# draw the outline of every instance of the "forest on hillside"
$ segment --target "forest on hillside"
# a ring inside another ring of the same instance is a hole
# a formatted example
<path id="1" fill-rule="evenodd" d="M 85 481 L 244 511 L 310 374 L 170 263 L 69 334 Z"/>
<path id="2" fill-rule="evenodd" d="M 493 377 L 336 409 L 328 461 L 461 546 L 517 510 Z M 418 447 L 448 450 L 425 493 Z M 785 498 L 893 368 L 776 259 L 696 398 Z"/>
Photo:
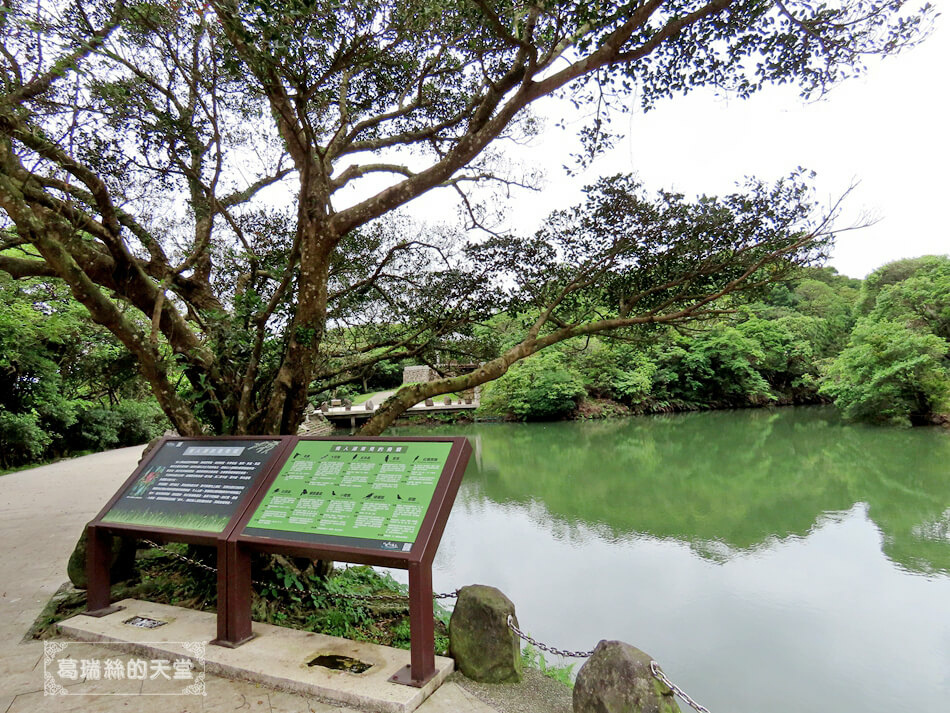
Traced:
<path id="1" fill-rule="evenodd" d="M 522 360 L 499 379 L 483 387 L 481 413 L 522 420 L 606 417 L 657 412 L 833 402 L 849 420 L 904 426 L 946 422 L 950 407 L 950 257 L 928 256 L 888 263 L 862 280 L 842 276 L 832 268 L 803 268 L 794 278 L 749 297 L 734 297 L 723 315 L 686 326 L 645 328 L 633 334 L 572 339 Z M 0 467 L 10 468 L 72 454 L 140 443 L 169 427 L 128 351 L 105 329 L 94 324 L 61 283 L 46 279 L 13 280 L 0 273 Z M 482 358 L 489 358 L 520 340 L 531 313 L 495 315 L 474 332 Z M 382 361 L 330 392 L 312 393 L 312 401 L 399 386 L 403 366 L 416 361 Z M 433 365 L 446 357 L 433 353 L 424 355 Z M 183 392 L 192 387 L 181 377 L 177 383 Z"/>

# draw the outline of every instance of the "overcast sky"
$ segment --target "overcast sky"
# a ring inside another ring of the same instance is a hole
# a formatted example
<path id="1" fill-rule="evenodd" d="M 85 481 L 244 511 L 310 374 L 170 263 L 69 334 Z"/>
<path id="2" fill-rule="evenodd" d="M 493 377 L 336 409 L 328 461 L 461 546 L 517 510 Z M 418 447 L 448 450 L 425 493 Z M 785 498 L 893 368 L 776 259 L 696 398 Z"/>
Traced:
<path id="1" fill-rule="evenodd" d="M 648 187 L 676 189 L 689 195 L 726 193 L 746 174 L 773 181 L 800 166 L 814 170 L 820 199 L 834 200 L 855 180 L 860 184 L 849 198 L 842 226 L 868 213 L 880 220 L 875 226 L 840 235 L 830 264 L 849 276 L 862 277 L 883 263 L 904 257 L 950 252 L 947 211 L 950 206 L 950 33 L 946 16 L 937 19 L 933 34 L 920 46 L 884 60 L 871 59 L 866 76 L 839 84 L 823 99 L 806 103 L 788 88 L 772 88 L 746 101 L 699 92 L 667 100 L 647 114 L 635 111 L 614 121 L 628 137 L 579 178 L 567 179 L 560 167 L 568 161 L 569 135 L 551 127 L 523 157 L 546 170 L 547 183 L 541 194 L 521 196 L 510 205 L 513 226 L 531 232 L 551 210 L 579 202 L 579 187 L 602 175 L 634 171 Z M 950 0 L 940 0 L 935 5 L 947 7 Z"/>

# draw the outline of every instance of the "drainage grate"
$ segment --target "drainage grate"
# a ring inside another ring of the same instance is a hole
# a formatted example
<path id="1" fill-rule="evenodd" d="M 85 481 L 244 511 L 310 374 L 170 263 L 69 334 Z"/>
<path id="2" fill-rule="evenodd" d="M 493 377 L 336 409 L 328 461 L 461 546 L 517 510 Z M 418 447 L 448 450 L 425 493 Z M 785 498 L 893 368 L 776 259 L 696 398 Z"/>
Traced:
<path id="1" fill-rule="evenodd" d="M 124 621 L 123 623 L 135 627 L 149 629 L 153 629 L 167 624 L 168 622 L 140 616 L 135 616 Z"/>
<path id="2" fill-rule="evenodd" d="M 356 674 L 362 674 L 373 666 L 357 659 L 341 655 L 329 654 L 317 656 L 307 663 L 308 667 L 319 666 L 334 670 L 340 670 Z"/>

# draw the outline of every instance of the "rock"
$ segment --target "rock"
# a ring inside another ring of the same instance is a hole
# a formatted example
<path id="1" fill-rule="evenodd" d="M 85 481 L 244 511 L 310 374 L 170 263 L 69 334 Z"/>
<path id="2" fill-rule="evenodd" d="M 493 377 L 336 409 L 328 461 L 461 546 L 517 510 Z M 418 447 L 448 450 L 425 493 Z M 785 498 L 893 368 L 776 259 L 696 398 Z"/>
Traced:
<path id="1" fill-rule="evenodd" d="M 143 450 L 143 451 L 137 464 L 141 464 L 146 458 L 154 449 L 158 444 L 164 436 L 159 436 L 150 440 Z"/>
<path id="2" fill-rule="evenodd" d="M 130 579 L 135 573 L 135 557 L 137 545 L 134 538 L 112 537 L 112 555 L 110 569 L 110 579 L 113 584 Z M 86 565 L 87 537 L 85 528 L 68 560 L 67 570 L 68 578 L 77 589 L 87 589 Z"/>
<path id="3" fill-rule="evenodd" d="M 573 693 L 573 713 L 679 713 L 679 708 L 670 689 L 653 676 L 650 665 L 651 656 L 624 642 L 601 640 L 592 654 L 579 671 Z"/>
<path id="4" fill-rule="evenodd" d="M 445 406 L 446 405 L 451 405 L 452 403 L 452 398 L 449 396 L 445 396 L 443 401 Z"/>
<path id="5" fill-rule="evenodd" d="M 472 585 L 461 588 L 449 625 L 450 655 L 455 659 L 457 668 L 467 677 L 475 681 L 489 683 L 514 683 L 522 680 L 522 664 L 518 637 L 508 628 L 507 619 L 510 614 L 517 626 L 514 604 L 497 588 L 481 585 Z"/>
<path id="6" fill-rule="evenodd" d="M 434 404 L 433 399 L 431 398 L 426 398 L 424 404 L 425 402 L 425 406 L 433 406 Z"/>
<path id="7" fill-rule="evenodd" d="M 296 569 L 295 573 L 304 581 L 311 576 L 318 576 L 322 578 L 326 578 L 332 574 L 334 570 L 334 565 L 332 561 L 328 560 L 311 559 L 304 557 L 295 557 L 291 559 Z"/>

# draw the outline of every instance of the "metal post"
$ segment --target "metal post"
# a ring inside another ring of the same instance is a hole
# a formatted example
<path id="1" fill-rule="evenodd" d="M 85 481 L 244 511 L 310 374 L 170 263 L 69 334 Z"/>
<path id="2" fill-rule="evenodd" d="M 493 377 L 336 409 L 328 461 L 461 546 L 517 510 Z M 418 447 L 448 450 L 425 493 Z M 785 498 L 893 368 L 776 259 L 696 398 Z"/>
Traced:
<path id="1" fill-rule="evenodd" d="M 102 617 L 124 608 L 119 606 L 111 606 L 111 587 L 110 572 L 112 549 L 112 535 L 98 527 L 91 525 L 86 527 L 86 564 L 87 586 L 87 609 L 84 613 L 89 616 Z"/>
<path id="2" fill-rule="evenodd" d="M 218 544 L 218 588 L 217 638 L 210 643 L 230 648 L 235 648 L 253 638 L 251 615 L 251 563 L 249 553 L 239 547 L 236 542 L 223 542 Z"/>
<path id="3" fill-rule="evenodd" d="M 391 681 L 421 688 L 436 675 L 434 644 L 433 595 L 432 589 L 431 563 L 414 562 L 409 564 L 410 650 L 410 666 L 403 668 L 390 678 Z"/>

